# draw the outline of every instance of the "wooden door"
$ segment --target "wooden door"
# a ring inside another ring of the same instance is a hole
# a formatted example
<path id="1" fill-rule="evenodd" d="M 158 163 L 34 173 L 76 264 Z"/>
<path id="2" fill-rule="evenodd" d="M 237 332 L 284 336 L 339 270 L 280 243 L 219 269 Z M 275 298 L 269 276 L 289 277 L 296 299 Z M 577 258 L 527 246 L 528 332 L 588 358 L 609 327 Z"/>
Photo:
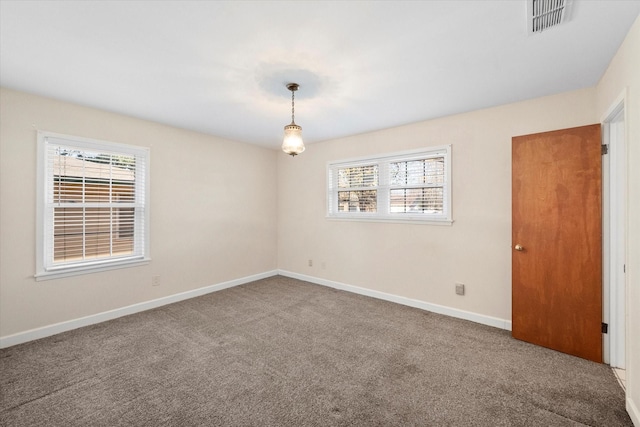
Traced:
<path id="1" fill-rule="evenodd" d="M 594 361 L 602 363 L 602 246 L 601 199 L 602 191 L 601 166 L 602 162 L 600 124 L 512 138 L 512 334 L 515 338 Z"/>

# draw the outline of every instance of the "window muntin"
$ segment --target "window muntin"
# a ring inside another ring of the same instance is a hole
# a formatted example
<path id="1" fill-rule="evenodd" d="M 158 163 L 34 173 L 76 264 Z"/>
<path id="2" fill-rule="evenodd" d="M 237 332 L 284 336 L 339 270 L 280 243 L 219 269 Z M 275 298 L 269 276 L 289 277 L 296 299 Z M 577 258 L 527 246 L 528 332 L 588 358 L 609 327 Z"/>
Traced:
<path id="1" fill-rule="evenodd" d="M 38 270 L 36 277 L 138 262 L 148 258 L 148 196 L 148 149 L 41 132 L 39 136 L 40 163 L 38 172 L 42 177 L 39 185 L 40 219 Z"/>
<path id="2" fill-rule="evenodd" d="M 414 221 L 451 223 L 450 192 L 450 146 L 442 146 L 423 150 L 390 154 L 380 157 L 332 162 L 328 163 L 328 217 L 333 218 L 402 221 Z"/>

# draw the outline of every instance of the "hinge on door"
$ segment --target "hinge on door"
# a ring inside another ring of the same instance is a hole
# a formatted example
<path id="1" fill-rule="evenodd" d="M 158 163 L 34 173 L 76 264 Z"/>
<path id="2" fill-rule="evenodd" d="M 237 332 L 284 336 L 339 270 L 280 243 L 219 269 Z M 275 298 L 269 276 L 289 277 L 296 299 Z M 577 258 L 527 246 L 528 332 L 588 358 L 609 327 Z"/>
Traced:
<path id="1" fill-rule="evenodd" d="M 602 330 L 601 328 L 602 333 L 607 334 L 608 332 L 608 324 L 603 322 L 602 325 Z"/>
<path id="2" fill-rule="evenodd" d="M 608 154 L 608 146 L 607 144 L 603 144 L 602 146 L 601 144 L 601 154 L 604 155 Z"/>

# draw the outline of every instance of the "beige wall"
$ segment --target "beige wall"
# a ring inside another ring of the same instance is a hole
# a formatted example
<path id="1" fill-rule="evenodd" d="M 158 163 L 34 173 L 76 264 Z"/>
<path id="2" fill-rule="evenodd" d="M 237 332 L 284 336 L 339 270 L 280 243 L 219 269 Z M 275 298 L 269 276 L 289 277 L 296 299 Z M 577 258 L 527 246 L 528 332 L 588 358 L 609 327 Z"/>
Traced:
<path id="1" fill-rule="evenodd" d="M 602 119 L 621 93 L 626 90 L 625 118 L 627 150 L 627 242 L 626 267 L 627 303 L 627 356 L 626 364 L 627 390 L 627 404 L 629 412 L 633 412 L 635 417 L 634 421 L 640 426 L 640 344 L 640 166 L 640 18 L 638 18 L 626 38 L 597 87 L 597 112 Z"/>
<path id="2" fill-rule="evenodd" d="M 276 151 L 235 142 L 10 90 L 2 88 L 0 95 L 0 338 L 9 335 L 223 282 L 277 269 L 276 190 Z M 47 281 L 35 282 L 36 129 L 129 144 L 151 147 L 151 261 L 148 265 Z M 151 287 L 151 277 L 160 275 L 161 286 Z"/>
<path id="3" fill-rule="evenodd" d="M 310 145 L 304 155 L 292 159 L 283 155 L 278 158 L 278 236 L 278 264 L 280 269 L 470 312 L 511 321 L 511 136 L 596 123 L 598 118 L 595 112 L 595 89 L 591 88 L 508 105 Z M 453 226 L 338 221 L 326 219 L 326 162 L 335 160 L 433 146 L 452 143 L 453 191 Z M 454 282 L 466 284 L 466 294 L 463 298 L 454 293 Z M 314 260 L 313 267 L 308 266 L 308 259 Z"/>

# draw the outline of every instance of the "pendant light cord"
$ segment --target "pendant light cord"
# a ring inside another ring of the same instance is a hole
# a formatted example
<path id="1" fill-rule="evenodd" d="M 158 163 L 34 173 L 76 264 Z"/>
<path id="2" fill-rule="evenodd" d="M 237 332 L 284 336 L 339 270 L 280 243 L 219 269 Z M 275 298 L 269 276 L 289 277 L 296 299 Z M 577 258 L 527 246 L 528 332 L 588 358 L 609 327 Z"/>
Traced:
<path id="1" fill-rule="evenodd" d="M 294 118 L 294 101 L 295 91 L 293 90 L 291 90 L 292 94 L 292 124 L 295 123 Z"/>

